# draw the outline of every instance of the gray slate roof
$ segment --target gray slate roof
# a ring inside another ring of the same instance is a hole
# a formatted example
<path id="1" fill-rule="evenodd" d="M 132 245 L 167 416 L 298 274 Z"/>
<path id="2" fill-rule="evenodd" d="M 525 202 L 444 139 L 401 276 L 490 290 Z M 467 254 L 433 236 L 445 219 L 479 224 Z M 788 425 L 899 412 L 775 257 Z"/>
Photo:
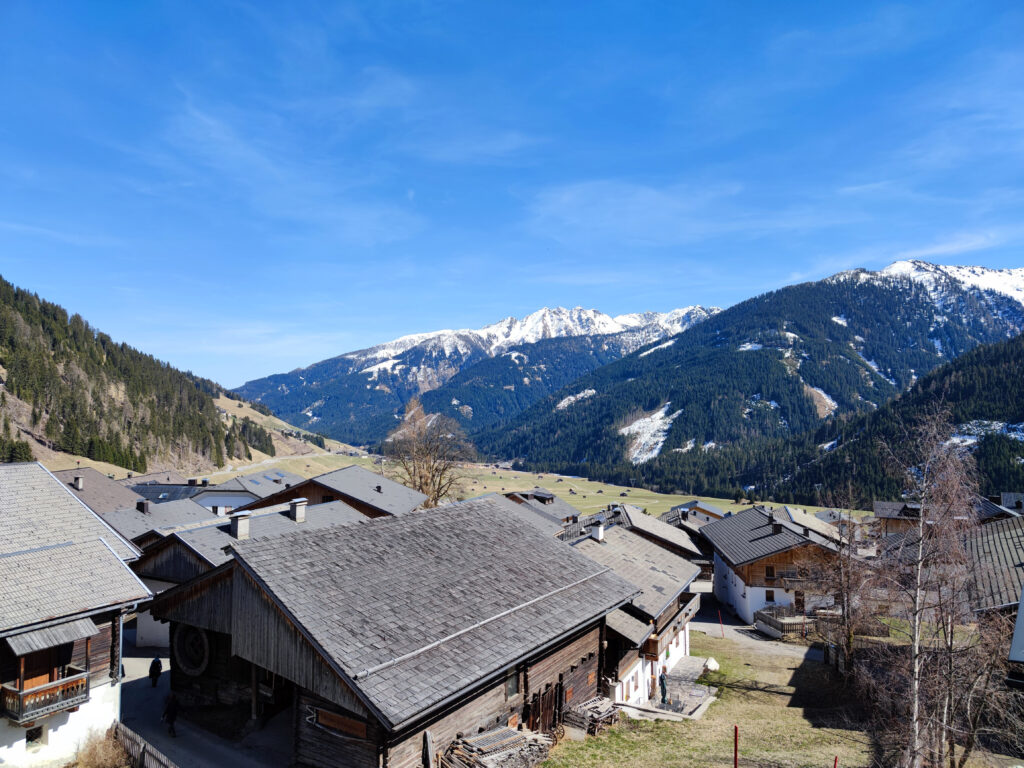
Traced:
<path id="1" fill-rule="evenodd" d="M 653 633 L 655 626 L 651 623 L 645 623 L 631 616 L 622 609 L 618 609 L 608 614 L 607 623 L 608 628 L 614 631 L 638 647 Z"/>
<path id="2" fill-rule="evenodd" d="M 69 491 L 65 485 L 38 463 L 0 464 L 0 552 L 11 553 L 59 543 L 89 541 L 103 537 L 120 558 L 127 560 L 137 558 L 138 550 L 120 536 Z"/>
<path id="3" fill-rule="evenodd" d="M 90 467 L 57 471 L 53 473 L 65 486 L 72 493 L 80 499 L 95 512 L 101 515 L 121 509 L 134 508 L 140 496 L 119 482 Z M 73 481 L 76 476 L 83 477 L 83 490 L 77 491 L 73 486 Z"/>
<path id="4" fill-rule="evenodd" d="M 700 571 L 699 567 L 653 542 L 620 526 L 613 526 L 604 531 L 604 542 L 599 542 L 592 538 L 581 539 L 573 544 L 574 549 L 596 562 L 611 569 L 618 575 L 643 592 L 632 603 L 652 619 L 656 618 L 674 603 L 678 595 L 686 589 Z"/>
<path id="5" fill-rule="evenodd" d="M 780 525 L 779 533 L 774 533 L 768 510 L 757 506 L 709 523 L 701 528 L 701 532 L 723 558 L 733 566 L 740 566 L 811 542 L 834 551 L 838 548 L 833 541 L 821 536 L 812 530 L 805 536 L 803 528 L 782 517 L 775 516 L 774 521 Z"/>
<path id="6" fill-rule="evenodd" d="M 273 469 L 237 477 L 213 487 L 220 490 L 242 490 L 253 494 L 262 499 L 288 487 L 296 485 L 306 481 L 303 476 L 287 471 Z"/>
<path id="7" fill-rule="evenodd" d="M 118 481 L 126 487 L 131 487 L 135 485 L 152 483 L 167 484 L 187 484 L 187 478 L 175 471 L 171 470 L 168 470 L 139 475 L 133 475 Z"/>
<path id="8" fill-rule="evenodd" d="M 288 515 L 289 503 L 281 504 L 249 512 L 251 539 L 277 536 L 302 530 L 320 530 L 339 525 L 368 520 L 365 515 L 341 502 L 337 501 L 307 507 L 305 521 L 296 524 Z M 177 528 L 171 526 L 157 531 L 180 540 L 214 567 L 230 560 L 230 554 L 224 551 L 227 546 L 239 542 L 231 534 L 231 516 L 222 517 L 213 516 L 209 524 L 187 525 Z"/>
<path id="9" fill-rule="evenodd" d="M 972 604 L 973 610 L 985 610 L 1004 607 L 1019 603 L 1021 593 L 1024 586 L 1024 518 L 1014 517 L 973 527 L 967 534 L 965 541 L 967 551 L 975 565 Z"/>
<path id="10" fill-rule="evenodd" d="M 630 505 L 622 505 L 622 515 L 624 524 L 628 527 L 637 529 L 652 537 L 681 548 L 696 556 L 701 556 L 701 551 L 686 532 L 645 513 L 637 507 Z"/>
<path id="11" fill-rule="evenodd" d="M 41 622 L 64 617 L 70 618 L 88 611 L 125 604 L 150 597 L 149 593 L 123 561 L 136 558 L 139 551 L 120 536 L 67 490 L 62 483 L 38 463 L 0 465 L 0 590 L 0 634 L 10 634 Z"/>
<path id="12" fill-rule="evenodd" d="M 400 515 L 416 509 L 427 499 L 426 495 L 357 465 L 351 465 L 311 479 L 323 486 L 373 506 L 391 515 Z M 379 486 L 382 492 L 375 490 Z"/>
<path id="13" fill-rule="evenodd" d="M 385 517 L 323 531 L 306 531 L 270 540 L 239 542 L 234 548 L 242 565 L 261 581 L 392 728 L 414 719 L 484 680 L 497 678 L 511 665 L 567 633 L 596 620 L 629 599 L 637 590 L 618 576 L 527 523 L 513 518 L 491 500 L 481 499 L 395 517 Z"/>
<path id="14" fill-rule="evenodd" d="M 212 522 L 220 519 L 210 510 L 189 498 L 175 501 L 150 505 L 148 513 L 142 512 L 133 507 L 129 509 L 122 509 L 102 515 L 107 522 L 120 533 L 131 540 L 147 533 L 165 528 L 186 525 L 191 523 Z"/>

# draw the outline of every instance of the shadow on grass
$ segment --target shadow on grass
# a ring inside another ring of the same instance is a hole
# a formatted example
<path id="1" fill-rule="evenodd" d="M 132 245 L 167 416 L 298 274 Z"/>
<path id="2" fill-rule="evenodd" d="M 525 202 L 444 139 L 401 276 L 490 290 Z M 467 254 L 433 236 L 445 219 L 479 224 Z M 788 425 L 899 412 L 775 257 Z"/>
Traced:
<path id="1" fill-rule="evenodd" d="M 845 684 L 838 671 L 822 662 L 805 658 L 801 661 L 794 658 L 795 666 L 785 667 L 791 673 L 786 684 L 779 684 L 756 679 L 726 668 L 718 672 L 708 672 L 698 681 L 719 688 L 720 695 L 777 697 L 781 706 L 801 709 L 803 717 L 814 728 L 824 728 L 847 733 L 850 742 L 862 745 L 867 737 L 871 753 L 872 766 L 886 766 L 883 746 L 876 737 L 861 704 L 855 697 L 853 690 Z M 761 762 L 756 765 L 772 768 L 769 764 Z"/>

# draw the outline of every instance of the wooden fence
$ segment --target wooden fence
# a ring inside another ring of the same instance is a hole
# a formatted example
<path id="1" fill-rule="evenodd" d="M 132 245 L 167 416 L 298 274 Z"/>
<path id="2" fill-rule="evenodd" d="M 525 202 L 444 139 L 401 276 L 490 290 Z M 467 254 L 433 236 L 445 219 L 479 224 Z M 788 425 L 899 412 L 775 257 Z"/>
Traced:
<path id="1" fill-rule="evenodd" d="M 151 745 L 139 735 L 119 721 L 112 725 L 109 734 L 119 742 L 129 756 L 133 768 L 178 768 L 178 766 Z"/>

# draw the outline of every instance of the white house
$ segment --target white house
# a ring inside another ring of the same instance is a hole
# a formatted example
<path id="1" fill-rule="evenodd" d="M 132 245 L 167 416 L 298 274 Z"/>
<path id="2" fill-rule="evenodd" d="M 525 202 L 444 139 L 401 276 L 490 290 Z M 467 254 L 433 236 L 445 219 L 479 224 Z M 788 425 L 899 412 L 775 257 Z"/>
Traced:
<path id="1" fill-rule="evenodd" d="M 747 623 L 754 623 L 754 612 L 769 606 L 785 606 L 802 612 L 809 607 L 804 591 L 799 565 L 801 558 L 813 549 L 827 554 L 837 552 L 839 547 L 838 531 L 819 520 L 797 510 L 778 511 L 760 507 L 754 507 L 703 526 L 701 532 L 714 548 L 714 567 L 713 590 L 717 599 L 729 607 Z"/>

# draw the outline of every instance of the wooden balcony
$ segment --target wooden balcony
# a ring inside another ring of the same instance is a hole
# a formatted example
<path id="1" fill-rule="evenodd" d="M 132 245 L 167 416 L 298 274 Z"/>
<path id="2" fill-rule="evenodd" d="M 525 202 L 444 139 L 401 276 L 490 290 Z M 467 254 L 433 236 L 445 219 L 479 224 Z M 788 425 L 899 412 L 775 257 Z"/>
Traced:
<path id="1" fill-rule="evenodd" d="M 89 700 L 89 675 L 87 671 L 72 665 L 66 665 L 66 675 L 61 679 L 21 691 L 15 685 L 3 684 L 2 691 L 4 715 L 16 724 L 24 724 L 54 713 L 78 707 Z"/>

